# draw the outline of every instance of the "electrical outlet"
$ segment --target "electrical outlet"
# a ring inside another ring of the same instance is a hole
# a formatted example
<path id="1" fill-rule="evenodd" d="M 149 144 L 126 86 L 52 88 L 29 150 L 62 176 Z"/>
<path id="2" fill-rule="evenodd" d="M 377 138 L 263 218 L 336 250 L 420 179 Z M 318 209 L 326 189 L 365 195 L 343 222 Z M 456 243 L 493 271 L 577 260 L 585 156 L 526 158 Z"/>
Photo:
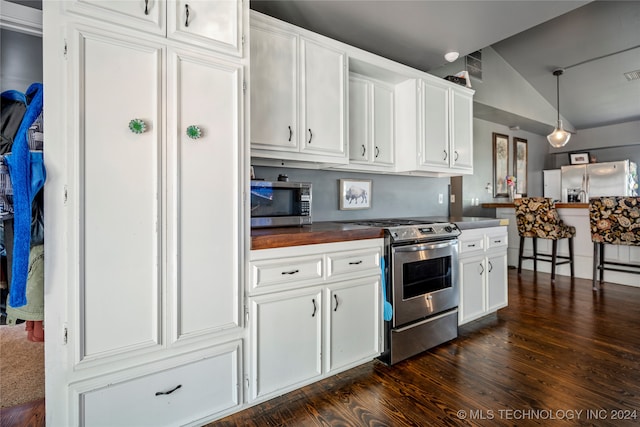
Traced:
<path id="1" fill-rule="evenodd" d="M 455 194 L 451 194 L 450 198 L 451 202 L 451 203 L 455 203 Z"/>
<path id="2" fill-rule="evenodd" d="M 439 194 L 438 195 L 438 202 L 439 204 L 443 204 L 443 199 L 444 201 L 443 194 L 441 193 Z"/>

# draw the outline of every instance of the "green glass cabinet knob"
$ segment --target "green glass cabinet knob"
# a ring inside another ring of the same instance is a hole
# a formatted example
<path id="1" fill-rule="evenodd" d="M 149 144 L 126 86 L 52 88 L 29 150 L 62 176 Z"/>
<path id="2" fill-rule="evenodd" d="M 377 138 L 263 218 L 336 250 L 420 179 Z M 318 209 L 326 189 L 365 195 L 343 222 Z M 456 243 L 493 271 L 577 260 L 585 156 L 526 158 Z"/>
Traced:
<path id="1" fill-rule="evenodd" d="M 134 119 L 129 122 L 129 128 L 133 133 L 138 134 L 144 133 L 146 130 L 146 125 L 143 120 L 139 119 Z"/>
<path id="2" fill-rule="evenodd" d="M 201 137 L 202 136 L 202 132 L 200 128 L 196 125 L 192 125 L 187 127 L 186 133 L 189 138 L 193 139 L 197 139 Z"/>

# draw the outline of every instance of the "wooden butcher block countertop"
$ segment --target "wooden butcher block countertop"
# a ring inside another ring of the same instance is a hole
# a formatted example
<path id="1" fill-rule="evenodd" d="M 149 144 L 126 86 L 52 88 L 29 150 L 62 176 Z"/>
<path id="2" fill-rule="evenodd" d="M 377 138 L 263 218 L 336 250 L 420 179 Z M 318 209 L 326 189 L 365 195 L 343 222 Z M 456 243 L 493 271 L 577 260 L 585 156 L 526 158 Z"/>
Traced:
<path id="1" fill-rule="evenodd" d="M 356 224 L 349 222 L 317 222 L 312 224 L 299 227 L 255 228 L 251 230 L 251 249 L 253 250 L 336 242 L 365 239 L 384 238 L 384 228 Z M 415 217 L 411 219 L 419 219 L 427 221 L 446 222 L 456 223 L 461 230 L 508 225 L 508 219 L 503 219 L 476 217 Z"/>
<path id="2" fill-rule="evenodd" d="M 319 222 L 313 224 L 300 227 L 258 228 L 251 230 L 251 249 L 253 250 L 283 247 L 337 242 L 355 240 L 381 238 L 385 235 L 382 228 L 364 226 L 334 222 Z"/>

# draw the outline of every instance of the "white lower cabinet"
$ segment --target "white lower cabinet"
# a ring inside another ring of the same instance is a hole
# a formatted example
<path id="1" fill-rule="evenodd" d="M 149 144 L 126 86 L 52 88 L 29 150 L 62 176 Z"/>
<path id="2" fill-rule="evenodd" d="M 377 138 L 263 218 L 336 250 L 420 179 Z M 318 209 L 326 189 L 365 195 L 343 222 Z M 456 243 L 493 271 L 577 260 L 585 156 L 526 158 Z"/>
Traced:
<path id="1" fill-rule="evenodd" d="M 145 367 L 145 373 L 109 382 L 100 386 L 93 384 L 82 384 L 75 389 L 76 393 L 80 425 L 109 427 L 114 426 L 174 426 L 192 424 L 198 425 L 211 418 L 214 414 L 222 414 L 237 409 L 241 403 L 240 387 L 241 341 L 237 340 L 192 358 L 196 360 L 184 361 L 177 366 L 165 366 L 161 364 Z"/>
<path id="2" fill-rule="evenodd" d="M 496 311 L 508 305 L 507 286 L 507 231 L 505 226 L 479 229 L 464 230 L 459 239 L 460 294 L 459 319 L 459 325 L 469 322 Z"/>
<path id="3" fill-rule="evenodd" d="M 380 282 L 379 276 L 345 282 L 329 286 L 326 290 L 326 311 L 327 326 L 326 330 L 328 347 L 326 354 L 325 371 L 330 372 L 348 366 L 355 361 L 366 359 L 379 352 L 379 323 L 380 312 L 379 308 Z"/>
<path id="4" fill-rule="evenodd" d="M 249 315 L 253 332 L 253 370 L 256 374 L 251 396 L 253 399 L 293 385 L 302 383 L 322 374 L 321 360 L 322 298 L 322 289 L 318 287 L 309 288 L 252 298 Z"/>
<path id="5" fill-rule="evenodd" d="M 276 263 L 281 270 L 282 281 L 265 288 L 253 287 L 248 290 L 248 307 L 250 344 L 249 389 L 248 397 L 251 402 L 268 399 L 368 361 L 380 354 L 382 318 L 381 314 L 380 259 L 382 248 L 382 239 L 366 240 L 251 251 L 250 275 L 255 276 Z M 314 280 L 306 276 L 296 282 L 294 272 L 308 260 L 320 258 L 322 275 Z M 250 283 L 261 282 L 256 277 L 252 277 Z"/>

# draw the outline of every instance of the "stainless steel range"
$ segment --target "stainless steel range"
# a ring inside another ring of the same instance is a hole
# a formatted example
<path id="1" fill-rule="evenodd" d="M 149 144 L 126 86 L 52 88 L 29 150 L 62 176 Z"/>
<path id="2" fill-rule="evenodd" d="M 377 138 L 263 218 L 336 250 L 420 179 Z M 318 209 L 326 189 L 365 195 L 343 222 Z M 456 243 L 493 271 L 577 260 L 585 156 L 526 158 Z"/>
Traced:
<path id="1" fill-rule="evenodd" d="M 385 349 L 380 359 L 386 363 L 393 364 L 457 337 L 459 291 L 458 276 L 458 238 L 460 231 L 455 224 L 418 218 L 392 219 L 361 221 L 358 224 L 385 228 L 385 253 L 387 301 L 391 302 L 393 309 L 392 319 L 385 322 Z"/>

